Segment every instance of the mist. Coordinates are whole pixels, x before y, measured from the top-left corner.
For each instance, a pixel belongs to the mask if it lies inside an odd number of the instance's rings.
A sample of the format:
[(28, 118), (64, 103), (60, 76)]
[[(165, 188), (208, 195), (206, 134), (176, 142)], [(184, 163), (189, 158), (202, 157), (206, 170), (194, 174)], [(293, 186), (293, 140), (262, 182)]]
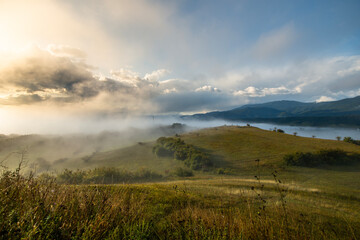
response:
[(15, 168), (19, 162), (20, 152), (26, 152), (26, 160), (28, 165), (40, 172), (48, 170), (52, 171), (57, 169), (72, 168), (78, 169), (97, 166), (106, 166), (106, 162), (88, 162), (92, 157), (99, 153), (121, 149), (145, 142), (152, 142), (163, 136), (171, 136), (189, 131), (205, 128), (227, 125), (236, 125), (243, 126), (248, 124), (266, 130), (271, 130), (275, 128), (282, 128), (286, 134), (297, 134), (298, 136), (322, 138), (335, 140), (337, 136), (344, 137), (350, 136), (354, 139), (360, 139), (360, 131), (356, 129), (287, 126), (272, 124), (219, 120), (204, 121), (181, 118), (181, 115), (160, 115), (156, 114), (138, 115), (131, 113), (104, 111), (88, 112), (88, 108), (84, 111), (79, 103), (76, 108), (72, 105), (68, 108), (64, 106), (53, 109), (51, 105), (29, 107), (5, 108), (0, 108), (0, 156), (0, 161), (9, 168)]

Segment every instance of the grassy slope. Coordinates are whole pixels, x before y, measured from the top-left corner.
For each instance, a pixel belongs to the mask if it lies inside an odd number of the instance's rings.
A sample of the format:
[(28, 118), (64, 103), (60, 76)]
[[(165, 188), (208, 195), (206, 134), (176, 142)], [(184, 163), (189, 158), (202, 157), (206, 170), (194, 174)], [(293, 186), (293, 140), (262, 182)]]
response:
[[(325, 193), (323, 205), (329, 206), (339, 199), (346, 199), (337, 203), (338, 206), (343, 205), (347, 212), (351, 212), (354, 207), (360, 211), (359, 204), (348, 204), (347, 199), (353, 196), (360, 196), (360, 166), (354, 166), (319, 168), (290, 167), (284, 166), (282, 159), (285, 154), (301, 151), (316, 151), (322, 149), (342, 149), (348, 152), (360, 153), (360, 147), (355, 145), (340, 141), (311, 138), (307, 138), (269, 131), (251, 127), (243, 127), (230, 126), (224, 127), (210, 128), (184, 134), (180, 136), (187, 143), (192, 144), (198, 148), (211, 154), (212, 160), (216, 162), (216, 166), (232, 169), (236, 174), (232, 176), (217, 176), (210, 173), (196, 173), (202, 179), (188, 184), (201, 191), (206, 186), (211, 189), (218, 189), (213, 184), (220, 181), (225, 182), (221, 187), (223, 191), (231, 192), (234, 188), (239, 190), (254, 183), (254, 175), (259, 175), (273, 188), (275, 187), (271, 173), (275, 170), (279, 172), (278, 177), (285, 183), (287, 188), (292, 189), (291, 201), (303, 207), (307, 204), (314, 204), (314, 194)], [(101, 163), (108, 165), (134, 169), (141, 167), (146, 167), (161, 173), (174, 167), (183, 165), (180, 161), (166, 158), (157, 158), (151, 151), (153, 144), (152, 142), (98, 154), (93, 157), (92, 163), (97, 165)], [(256, 159), (260, 159), (260, 167), (257, 166)], [(206, 180), (209, 176), (212, 180)]]
[[(246, 127), (228, 126), (224, 127), (209, 128), (180, 135), (181, 139), (210, 154), (217, 167), (228, 167), (237, 170), (238, 173), (244, 173), (244, 170), (253, 170), (257, 165), (254, 160), (260, 159), (260, 165), (270, 167), (278, 167), (282, 165), (282, 160), (284, 155), (298, 151), (312, 152), (322, 149), (342, 149), (348, 152), (353, 152), (360, 153), (360, 147), (340, 141), (311, 138), (307, 138), (274, 132), (251, 127)], [(87, 162), (87, 167), (102, 166), (120, 167), (129, 168), (132, 170), (142, 167), (146, 167), (157, 170), (159, 167), (161, 171), (177, 166), (182, 166), (181, 162), (168, 158), (158, 158), (151, 152), (155, 142), (147, 142), (145, 143), (139, 143), (132, 146), (111, 151), (95, 153)], [(75, 159), (73, 167), (82, 166), (81, 159)]]
[[(187, 143), (192, 144), (202, 149), (207, 149), (216, 160), (219, 166), (225, 166), (232, 169), (236, 169), (238, 175), (247, 178), (252, 178), (260, 173), (264, 179), (272, 179), (271, 172), (275, 170), (279, 171), (279, 177), (285, 182), (307, 188), (319, 188), (327, 192), (349, 195), (360, 196), (360, 165), (354, 166), (333, 167), (321, 168), (289, 167), (284, 165), (282, 160), (284, 155), (298, 151), (310, 152), (322, 149), (342, 149), (348, 152), (360, 153), (360, 147), (356, 145), (334, 140), (328, 140), (312, 138), (307, 138), (269, 131), (251, 127), (218, 127), (216, 128), (211, 128), (185, 134), (182, 137)], [(256, 159), (260, 159), (260, 166), (258, 169)]]
[(97, 153), (90, 157), (88, 161), (84, 165), (84, 159), (74, 159), (72, 164), (73, 168), (78, 168), (82, 166), (86, 165), (87, 168), (92, 168), (102, 166), (123, 168), (129, 170), (137, 170), (141, 168), (146, 168), (157, 172), (162, 174), (166, 171), (174, 168), (180, 166), (184, 166), (182, 162), (175, 160), (171, 158), (159, 158), (151, 152), (154, 145), (153, 141), (149, 143), (139, 143), (135, 145), (129, 147), (121, 148), (116, 150)]
[[(358, 176), (360, 172), (360, 166), (353, 166), (318, 168), (288, 167), (283, 164), (282, 159), (285, 154), (292, 153), (298, 151), (316, 151), (320, 149), (334, 149), (338, 148), (350, 152), (360, 153), (360, 147), (355, 145), (340, 141), (311, 138), (307, 138), (269, 131), (251, 127), (221, 127), (205, 129), (181, 135), (180, 137), (187, 143), (192, 144), (198, 148), (211, 154), (212, 160), (216, 163), (216, 167), (229, 168), (238, 176), (252, 179), (254, 175), (260, 174), (264, 179), (272, 179), (271, 171), (279, 170), (279, 177), (288, 183), (299, 184), (304, 187), (309, 188), (321, 188), (332, 193), (343, 192), (349, 195), (353, 195), (360, 194), (360, 179)], [(158, 158), (152, 153), (153, 141), (111, 151), (98, 153), (91, 157), (85, 165), (89, 168), (100, 166), (120, 167), (131, 170), (136, 170), (143, 167), (148, 168), (162, 174), (167, 170), (170, 170), (178, 166), (183, 166), (182, 162), (169, 158)], [(71, 165), (76, 169), (84, 165), (84, 159), (75, 159)], [(212, 173), (202, 173), (198, 172), (198, 177), (207, 178), (208, 176), (215, 177)], [(260, 159), (260, 167), (257, 166), (256, 159)], [(236, 176), (226, 176), (231, 178)]]
[(230, 127), (220, 127), (205, 129), (195, 132), (188, 133), (181, 136), (187, 143), (192, 144), (202, 149), (205, 149), (212, 154), (220, 165), (228, 165), (229, 167), (242, 169), (256, 166), (255, 159), (260, 159), (260, 164), (270, 166), (276, 166), (281, 163), (284, 155), (298, 151), (311, 152), (323, 149), (334, 149), (338, 148), (350, 152), (355, 152), (360, 153), (360, 147), (350, 144), (344, 142), (312, 138), (308, 138), (273, 132), (252, 127), (242, 127), (232, 126)]
[[(64, 168), (86, 168), (89, 164), (81, 160), (74, 163), (73, 159), (80, 159), (98, 152), (113, 150), (117, 149), (121, 147), (131, 146), (137, 142), (142, 141), (153, 141), (159, 137), (164, 136), (170, 136), (185, 131), (184, 125), (175, 125), (168, 126), (161, 126), (144, 129), (135, 129), (131, 128), (117, 132), (102, 132), (95, 134), (53, 135), (0, 135), (0, 163), (14, 170), (18, 165), (21, 156), (18, 152), (26, 151), (25, 157), (28, 167), (36, 166), (37, 171), (51, 170), (49, 171), (58, 170)], [(102, 164), (107, 165), (106, 161)]]

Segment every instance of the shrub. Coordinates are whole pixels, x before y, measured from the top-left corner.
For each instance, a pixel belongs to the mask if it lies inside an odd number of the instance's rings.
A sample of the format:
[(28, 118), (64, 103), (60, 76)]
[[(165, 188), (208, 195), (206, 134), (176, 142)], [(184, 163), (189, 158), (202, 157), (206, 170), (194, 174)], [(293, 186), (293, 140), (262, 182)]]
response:
[(171, 138), (161, 137), (157, 140), (157, 144), (154, 146), (153, 151), (157, 156), (161, 157), (172, 156), (178, 160), (184, 161), (185, 165), (194, 170), (204, 170), (213, 165), (209, 158), (208, 154), (204, 153), (197, 149), (193, 146), (185, 143), (184, 141), (179, 138)]
[(57, 181), (60, 183), (74, 184), (78, 184), (82, 183), (84, 175), (84, 172), (79, 170), (75, 171), (69, 170), (70, 169), (65, 169), (64, 171), (57, 176)]
[(232, 169), (226, 168), (218, 168), (217, 170), (217, 174), (222, 175), (232, 175), (233, 173)]
[(284, 156), (284, 160), (287, 165), (297, 166), (314, 167), (324, 165), (347, 165), (359, 161), (359, 155), (351, 155), (342, 150), (338, 149), (329, 149), (327, 150), (321, 150), (317, 152), (313, 153), (308, 152), (304, 153), (302, 152), (298, 152)]
[(153, 153), (154, 153), (159, 157), (169, 157), (173, 155), (173, 152), (168, 149), (167, 149), (160, 145), (156, 145), (153, 149)]
[(358, 145), (360, 145), (360, 140), (355, 140), (350, 137), (344, 137), (343, 141), (346, 142)]
[(182, 167), (177, 167), (173, 172), (173, 174), (179, 177), (190, 177), (194, 175), (192, 171), (190, 169), (180, 168)]

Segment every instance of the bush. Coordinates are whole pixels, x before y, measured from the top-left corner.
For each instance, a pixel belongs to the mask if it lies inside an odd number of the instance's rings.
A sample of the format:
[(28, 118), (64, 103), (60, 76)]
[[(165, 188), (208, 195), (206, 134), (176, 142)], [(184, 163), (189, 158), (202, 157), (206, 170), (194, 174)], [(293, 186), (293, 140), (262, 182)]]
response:
[(358, 155), (351, 155), (342, 150), (338, 149), (331, 149), (329, 150), (321, 150), (315, 153), (305, 152), (307, 153), (298, 152), (284, 156), (284, 160), (287, 165), (297, 166), (314, 167), (324, 165), (345, 165), (352, 164), (360, 160)]
[(153, 149), (153, 153), (154, 153), (159, 157), (171, 157), (173, 154), (173, 152), (167, 149), (160, 145), (156, 145)]
[(79, 171), (81, 170), (74, 171), (66, 169), (61, 173), (59, 175), (58, 173), (57, 180), (59, 183), (74, 184), (79, 184), (83, 182), (84, 175), (84, 171)]
[(344, 137), (343, 141), (346, 142), (358, 145), (360, 145), (360, 140), (355, 140), (350, 137)]
[(193, 172), (189, 169), (186, 169), (184, 168), (179, 167), (177, 168), (173, 171), (173, 174), (179, 177), (189, 177), (194, 176)]
[(233, 173), (232, 169), (226, 168), (221, 168), (217, 169), (217, 174), (222, 175), (232, 175)]
[(193, 146), (185, 143), (184, 141), (179, 138), (170, 138), (162, 137), (157, 140), (157, 144), (154, 146), (153, 151), (157, 156), (161, 157), (172, 156), (178, 160), (184, 161), (185, 165), (194, 170), (204, 170), (213, 165), (209, 158), (208, 154), (204, 153), (197, 149)]

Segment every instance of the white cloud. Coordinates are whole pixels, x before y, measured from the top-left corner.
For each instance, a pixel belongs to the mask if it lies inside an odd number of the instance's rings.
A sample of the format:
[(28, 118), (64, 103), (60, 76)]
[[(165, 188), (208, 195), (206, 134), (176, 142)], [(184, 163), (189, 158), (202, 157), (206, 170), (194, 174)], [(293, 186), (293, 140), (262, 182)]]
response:
[(334, 101), (335, 99), (331, 97), (323, 96), (322, 96), (316, 100), (317, 103), (321, 102), (325, 102)]
[(163, 93), (166, 94), (173, 93), (177, 92), (176, 88), (170, 88), (172, 89), (167, 89), (163, 90)]
[(294, 94), (299, 93), (299, 90), (295, 89), (291, 90), (292, 89), (287, 89), (286, 87), (282, 86), (275, 88), (262, 88), (262, 89), (251, 86), (250, 86), (246, 88), (246, 89), (233, 92), (233, 93), (235, 96), (237, 95), (253, 97), (262, 97), (274, 95)]
[(196, 89), (195, 88), (195, 92), (203, 92), (201, 91), (208, 92), (221, 92), (221, 90), (215, 87), (213, 87), (209, 85), (205, 85), (205, 86), (200, 87)]
[(144, 79), (145, 79), (149, 81), (157, 81), (161, 78), (163, 77), (169, 73), (170, 73), (170, 71), (165, 69), (161, 69), (157, 70), (147, 74), (145, 74)]
[(262, 97), (291, 94), (293, 98), (302, 101), (314, 101), (319, 97), (319, 93), (336, 99), (355, 96), (360, 90), (360, 55), (354, 56), (341, 56), (328, 58), (314, 59), (307, 59), (287, 64), (277, 67), (268, 67), (260, 66), (252, 68), (248, 67), (230, 71), (222, 77), (211, 79), (210, 84), (217, 84), (221, 83), (222, 91), (240, 90), (233, 93), (237, 95)]
[(85, 59), (87, 56), (87, 54), (83, 51), (78, 48), (75, 48), (68, 45), (63, 45), (49, 44), (47, 47), (47, 48), (53, 55), (61, 57), (65, 57), (79, 59)]

